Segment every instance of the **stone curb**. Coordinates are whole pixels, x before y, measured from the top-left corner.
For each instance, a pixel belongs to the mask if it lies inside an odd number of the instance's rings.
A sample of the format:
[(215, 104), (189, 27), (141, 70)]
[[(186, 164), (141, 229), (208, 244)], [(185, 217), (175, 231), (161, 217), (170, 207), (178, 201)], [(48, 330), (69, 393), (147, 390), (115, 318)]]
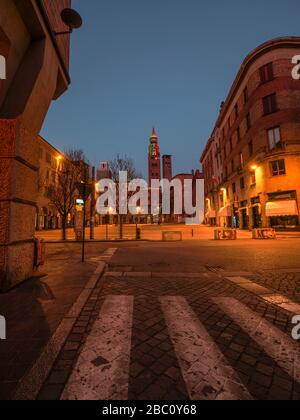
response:
[(23, 377), (20, 381), (13, 398), (15, 400), (35, 400), (43, 384), (47, 378), (53, 366), (55, 361), (61, 350), (66, 340), (83, 308), (104, 272), (106, 267), (105, 262), (100, 261), (96, 270), (77, 299), (63, 319), (55, 332), (43, 350), (41, 354), (29, 371)]

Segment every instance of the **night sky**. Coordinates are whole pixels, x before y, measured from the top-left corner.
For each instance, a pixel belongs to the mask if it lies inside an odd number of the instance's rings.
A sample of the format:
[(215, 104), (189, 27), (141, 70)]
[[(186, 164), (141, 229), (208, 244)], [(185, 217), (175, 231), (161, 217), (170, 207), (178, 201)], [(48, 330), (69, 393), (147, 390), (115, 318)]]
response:
[(199, 166), (199, 157), (215, 123), (221, 101), (225, 99), (242, 61), (249, 52), (263, 42), (275, 37), (289, 35), (299, 35), (299, 0), (231, 0), (227, 1), (173, 0), (73, 0), (73, 7), (79, 11), (84, 20), (84, 27), (72, 34), (71, 72), (72, 84), (69, 91), (61, 98), (52, 104), (41, 134), (56, 147), (62, 150), (70, 147), (83, 148), (90, 162), (97, 166), (101, 160), (111, 160), (117, 153), (125, 154), (134, 159), (139, 170), (146, 175), (147, 171), (147, 149), (153, 124), (157, 130), (162, 154), (172, 154), (174, 161), (174, 173), (188, 171)]

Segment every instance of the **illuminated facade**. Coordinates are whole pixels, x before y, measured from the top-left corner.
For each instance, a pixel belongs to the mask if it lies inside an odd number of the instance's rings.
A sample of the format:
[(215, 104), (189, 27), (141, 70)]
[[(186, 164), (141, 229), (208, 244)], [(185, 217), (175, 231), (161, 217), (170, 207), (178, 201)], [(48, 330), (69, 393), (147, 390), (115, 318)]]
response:
[(37, 192), (39, 161), (37, 138), (52, 100), (60, 97), (68, 88), (70, 82), (69, 69), (69, 35), (54, 36), (54, 31), (65, 31), (69, 29), (61, 20), (61, 13), (64, 8), (70, 7), (70, 0), (36, 1), (20, 1), (2, 0), (0, 19), (0, 55), (5, 58), (7, 67), (6, 79), (0, 81), (0, 172), (2, 180), (0, 190), (0, 291), (6, 291), (32, 276), (35, 254), (35, 243), (34, 238), (37, 201), (38, 191)]
[(38, 139), (39, 149), (39, 160), (38, 183), (38, 192), (36, 218), (36, 229), (39, 230), (56, 229), (61, 227), (61, 218), (56, 208), (49, 200), (46, 195), (47, 188), (52, 184), (55, 184), (58, 169), (63, 157), (61, 153), (43, 138), (39, 135)]
[(300, 37), (287, 37), (273, 40), (261, 45), (246, 58), (233, 84), (226, 102), (222, 104), (220, 114), (212, 134), (201, 157), (205, 177), (206, 219), (207, 224), (246, 229), (265, 227), (299, 229), (300, 177), (300, 81), (292, 77), (293, 67), (293, 57), (300, 51)]

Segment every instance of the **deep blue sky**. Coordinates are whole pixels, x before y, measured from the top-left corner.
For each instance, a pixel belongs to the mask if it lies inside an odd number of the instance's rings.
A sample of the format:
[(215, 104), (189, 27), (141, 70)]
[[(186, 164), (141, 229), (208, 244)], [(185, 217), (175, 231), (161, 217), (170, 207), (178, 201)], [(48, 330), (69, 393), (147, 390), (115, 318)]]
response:
[(111, 160), (117, 153), (126, 154), (134, 159), (139, 170), (146, 174), (148, 139), (154, 124), (158, 132), (162, 154), (173, 154), (175, 172), (189, 171), (199, 166), (199, 157), (207, 139), (213, 128), (221, 101), (225, 99), (242, 61), (249, 52), (261, 43), (271, 38), (286, 35), (299, 35), (299, 0), (208, 0), (73, 0), (73, 5), (81, 14), (84, 20), (84, 27), (72, 34), (71, 70), (72, 84), (69, 91), (52, 105), (41, 134), (59, 149), (71, 147), (83, 148), (92, 164), (98, 165), (100, 160)]

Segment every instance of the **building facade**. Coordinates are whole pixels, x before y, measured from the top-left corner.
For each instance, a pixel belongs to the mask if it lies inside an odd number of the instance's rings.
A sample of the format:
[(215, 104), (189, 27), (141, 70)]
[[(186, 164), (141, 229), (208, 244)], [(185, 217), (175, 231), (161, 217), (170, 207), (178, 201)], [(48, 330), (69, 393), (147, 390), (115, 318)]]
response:
[(56, 208), (48, 199), (46, 193), (47, 189), (51, 184), (55, 184), (58, 170), (63, 156), (61, 153), (43, 138), (39, 135), (38, 139), (39, 149), (39, 160), (38, 183), (38, 194), (36, 212), (36, 223), (35, 221), (36, 230), (40, 230), (57, 229), (61, 228), (61, 217)]
[(169, 181), (173, 180), (172, 179), (172, 156), (170, 155), (164, 155), (162, 159), (163, 169), (163, 179), (167, 179)]
[(206, 213), (206, 224), (249, 229), (264, 227), (299, 229), (300, 175), (300, 81), (292, 77), (294, 56), (300, 53), (300, 37), (285, 37), (266, 42), (253, 51), (245, 60), (234, 82), (226, 101), (222, 104), (219, 117), (201, 158), (205, 179)]
[(55, 31), (67, 31), (68, 27), (61, 21), (61, 11), (70, 5), (70, 0), (39, 1), (35, 0), (2, 0), (0, 18), (0, 54), (5, 58), (7, 67), (6, 79), (1, 81), (0, 90), (0, 173), (2, 182), (0, 188), (0, 291), (6, 290), (32, 276), (34, 264), (35, 246), (34, 238), (36, 207), (38, 193), (37, 187), (39, 160), (37, 138), (52, 100), (62, 95), (69, 86), (70, 80), (68, 67), (69, 45), (69, 35), (56, 36)]
[(185, 190), (185, 182), (188, 181), (192, 183), (192, 205), (196, 207), (197, 186), (199, 189), (199, 185), (197, 183), (198, 180), (204, 180), (204, 174), (199, 170), (192, 170), (191, 173), (186, 173), (178, 174), (173, 177), (172, 181), (179, 180), (182, 186), (182, 214), (175, 214), (175, 209), (174, 188), (171, 189), (171, 214), (170, 218), (166, 217), (166, 220), (176, 223), (185, 223), (192, 218), (194, 218), (194, 222), (199, 224), (204, 221), (199, 218), (196, 212), (193, 216), (186, 213)]

